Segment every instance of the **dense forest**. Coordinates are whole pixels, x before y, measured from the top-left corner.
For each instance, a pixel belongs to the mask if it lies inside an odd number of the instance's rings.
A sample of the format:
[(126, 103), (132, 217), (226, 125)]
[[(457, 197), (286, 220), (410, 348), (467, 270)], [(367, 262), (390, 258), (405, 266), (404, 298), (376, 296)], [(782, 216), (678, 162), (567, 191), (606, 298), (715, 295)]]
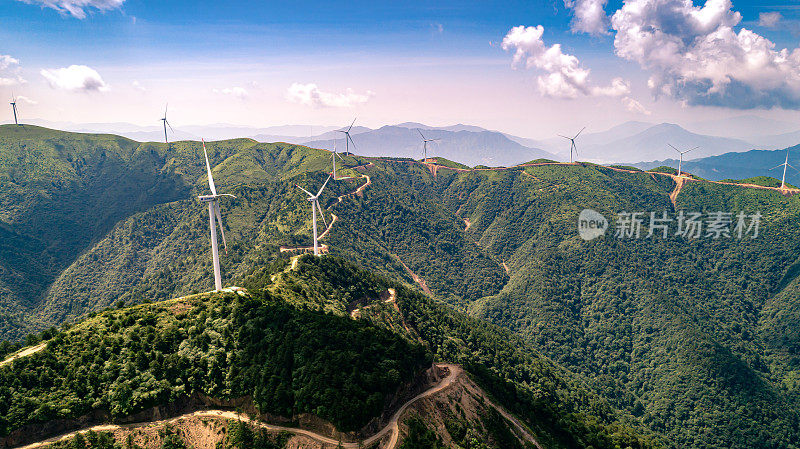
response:
[[(799, 199), (774, 191), (687, 181), (671, 202), (677, 186), (670, 176), (636, 170), (632, 174), (588, 163), (463, 172), (441, 168), (434, 172), (409, 160), (381, 160), (347, 156), (339, 169), (348, 180), (332, 182), (321, 199), (328, 221), (338, 218), (326, 240), (332, 253), (380, 275), (415, 286), (411, 272), (423, 279), (436, 302), (498, 326), (486, 330), (516, 342), (522, 355), (553, 361), (622, 420), (649, 429), (667, 447), (791, 447), (800, 441), (800, 268)], [(0, 223), (0, 341), (0, 352), (13, 352), (29, 332), (39, 332), (124, 301), (128, 304), (163, 300), (211, 288), (207, 216), (193, 197), (207, 189), (198, 143), (142, 144), (112, 136), (69, 134), (33, 127), (0, 129)], [(271, 278), (287, 267), (290, 254), (278, 248), (310, 244), (309, 204), (294, 185), (321, 186), (330, 168), (330, 152), (285, 144), (263, 144), (241, 139), (208, 144), (219, 189), (238, 197), (221, 205), (230, 251), (221, 259), (226, 285), (245, 285), (259, 298), (262, 290), (306, 311), (343, 316), (387, 285), (371, 279), (364, 285), (345, 263), (333, 271), (351, 274), (335, 282), (311, 263), (277, 284)], [(510, 366), (481, 371), (510, 354), (485, 352), (491, 340), (463, 340), (467, 328), (440, 342), (421, 324), (409, 333), (389, 307), (377, 306), (361, 311), (371, 324), (392, 330), (409, 344), (423, 339), (439, 360), (454, 359), (470, 367), (470, 352), (482, 363), (471, 367), (475, 377), (535, 384)], [(679, 211), (700, 213), (704, 220), (717, 211), (736, 213), (761, 214), (759, 237), (706, 237), (689, 239), (676, 234)], [(586, 207), (604, 215), (612, 225), (604, 237), (584, 242), (577, 234), (577, 215)], [(615, 237), (619, 212), (642, 212), (644, 219), (639, 239)], [(555, 408), (548, 429), (567, 428), (577, 438), (593, 426), (574, 411), (578, 424), (563, 421), (567, 408)], [(651, 212), (672, 217), (667, 238), (647, 236)], [(125, 192), (139, 192), (134, 202), (121, 202), (101, 215), (69, 205), (103, 205)], [(132, 171), (138, 172), (122, 190), (112, 183)], [(745, 181), (772, 187), (777, 180), (758, 176)], [(360, 194), (337, 199), (367, 182), (371, 184)], [(492, 391), (499, 397), (514, 397), (514, 389)], [(52, 225), (61, 219), (73, 223), (63, 231)], [(482, 320), (463, 326), (480, 329)], [(611, 419), (598, 409), (590, 414)], [(442, 159), (441, 164), (466, 168)], [(656, 170), (674, 174), (674, 167)], [(141, 186), (161, 186), (151, 192)]]

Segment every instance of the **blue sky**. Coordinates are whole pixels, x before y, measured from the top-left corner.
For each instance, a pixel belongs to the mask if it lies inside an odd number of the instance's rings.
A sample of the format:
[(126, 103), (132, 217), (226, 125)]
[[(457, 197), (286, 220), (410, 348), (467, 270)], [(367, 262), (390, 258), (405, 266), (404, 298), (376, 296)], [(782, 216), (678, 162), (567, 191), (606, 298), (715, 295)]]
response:
[[(367, 127), (410, 120), (442, 125), (462, 122), (539, 137), (587, 120), (597, 129), (628, 120), (683, 121), (749, 113), (795, 121), (800, 100), (800, 80), (784, 79), (800, 62), (785, 61), (779, 50), (798, 48), (800, 1), (765, 3), (717, 0), (686, 5), (683, 0), (628, 0), (652, 8), (651, 17), (625, 13), (623, 1), (581, 0), (526, 2), (239, 2), (112, 0), (8, 0), (0, 4), (0, 61), (0, 95), (23, 95), (20, 107), (22, 116), (78, 122), (120, 121), (152, 125), (168, 100), (175, 125), (227, 122), (255, 126), (307, 123), (334, 126), (357, 114)], [(745, 39), (721, 43), (718, 49), (698, 43), (658, 59), (653, 52), (672, 39), (703, 39), (726, 30), (746, 30), (775, 44), (774, 50), (740, 48)], [(668, 36), (643, 36), (626, 43), (614, 42), (618, 35), (644, 20), (677, 30)], [(578, 10), (600, 4), (603, 14), (586, 20), (595, 31), (576, 31)], [(766, 66), (743, 71), (735, 58), (748, 58), (748, 51), (767, 58)], [(700, 25), (692, 23), (693, 8), (705, 7)], [(705, 62), (731, 57), (722, 67), (707, 67)], [(508, 34), (515, 26), (524, 26), (515, 36)], [(704, 55), (700, 62), (689, 60), (698, 53)], [(516, 64), (511, 60), (516, 51), (521, 55)], [(675, 13), (661, 14), (666, 7)], [(667, 68), (674, 62), (680, 69)]]

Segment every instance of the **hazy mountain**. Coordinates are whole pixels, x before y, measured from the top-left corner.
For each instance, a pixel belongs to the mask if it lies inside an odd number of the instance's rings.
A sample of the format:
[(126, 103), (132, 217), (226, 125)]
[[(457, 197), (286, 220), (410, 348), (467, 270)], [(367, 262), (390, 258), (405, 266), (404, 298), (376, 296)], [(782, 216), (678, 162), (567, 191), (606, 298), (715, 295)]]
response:
[(674, 124), (664, 123), (650, 127), (643, 131), (628, 137), (612, 141), (604, 144), (588, 145), (579, 142), (578, 148), (580, 152), (579, 159), (604, 162), (624, 162), (654, 160), (666, 155), (677, 154), (674, 150), (669, 147), (668, 143), (680, 149), (699, 147), (691, 152), (693, 156), (710, 156), (730, 152), (746, 151), (753, 148), (752, 144), (742, 140), (694, 134)]
[[(511, 140), (501, 133), (492, 131), (452, 131), (430, 128), (425, 130), (425, 138), (442, 140), (428, 144), (428, 157), (442, 157), (470, 165), (509, 166), (539, 158), (553, 158), (552, 154), (536, 148), (527, 147)], [(385, 156), (421, 159), (423, 155), (422, 141), (415, 127), (400, 126), (385, 126), (378, 129), (360, 133), (354, 139), (357, 154), (367, 156)], [(331, 140), (315, 140), (304, 144), (312, 147), (331, 148), (333, 143)]]
[[(769, 176), (780, 179), (782, 175), (782, 168), (771, 169), (783, 163), (786, 157), (786, 149), (779, 150), (753, 150), (745, 152), (735, 152), (714, 156), (684, 161), (682, 166), (684, 171), (711, 180), (734, 179), (744, 179), (759, 176)], [(679, 162), (675, 159), (668, 159), (632, 164), (640, 168), (648, 169), (660, 166), (669, 166), (677, 168)], [(800, 183), (800, 173), (790, 167), (786, 173), (786, 182), (796, 185)], [(790, 148), (789, 163), (800, 167), (800, 154), (796, 151), (800, 149), (800, 145)]]
[[(647, 122), (629, 121), (604, 131), (598, 132), (590, 132), (586, 130), (581, 133), (579, 137), (579, 149), (604, 144), (636, 135), (656, 125)], [(570, 146), (569, 141), (560, 136), (556, 136), (540, 141), (536, 141), (531, 139), (513, 138), (509, 136), (512, 140), (521, 139), (520, 143), (529, 142), (552, 153), (563, 155), (568, 159)], [(578, 133), (581, 129), (576, 129), (569, 132), (559, 133), (565, 136), (571, 137)]]

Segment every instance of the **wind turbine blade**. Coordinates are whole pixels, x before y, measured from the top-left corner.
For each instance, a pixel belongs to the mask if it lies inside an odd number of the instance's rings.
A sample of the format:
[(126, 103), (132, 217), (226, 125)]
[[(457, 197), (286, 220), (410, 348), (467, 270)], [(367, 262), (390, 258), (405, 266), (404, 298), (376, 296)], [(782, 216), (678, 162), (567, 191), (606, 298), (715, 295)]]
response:
[(578, 154), (577, 147), (573, 139), (572, 144), (576, 157)]
[(777, 168), (785, 166), (783, 165), (785, 164), (780, 164), (774, 167), (769, 169), (769, 170), (773, 170)]
[(349, 133), (345, 135), (346, 136), (352, 146), (353, 146), (354, 150), (357, 150), (357, 148)]
[(425, 136), (422, 134), (420, 129), (418, 128), (416, 129), (420, 135), (423, 139), (424, 140), (426, 140)]
[(348, 128), (347, 131), (348, 134), (349, 132), (352, 128), (357, 118), (358, 117), (356, 117)]
[(558, 136), (562, 137), (568, 140), (572, 140), (572, 138), (562, 135), (558, 134)]
[(315, 197), (316, 198), (320, 196), (325, 187), (329, 181), (331, 179), (332, 175), (329, 175), (325, 182)]
[(686, 151), (687, 152), (695, 150), (700, 148), (701, 147), (697, 146), (695, 147), (694, 147)]
[(575, 135), (576, 136), (572, 138), (575, 139), (587, 128), (585, 127), (583, 127), (579, 132), (579, 133)]
[(207, 170), (208, 181), (210, 189), (213, 195), (217, 196), (215, 185), (213, 179), (212, 172), (206, 150), (204, 140), (201, 140), (205, 158)]
[(334, 154), (337, 156), (338, 156), (340, 160), (344, 161), (343, 156), (342, 158), (341, 154), (337, 153)]
[(165, 121), (165, 122), (171, 131), (174, 133), (174, 129), (172, 128), (170, 123), (166, 120)]
[(308, 197), (313, 197), (313, 194), (298, 185), (295, 186), (297, 187), (303, 191), (307, 194), (310, 196)]
[(680, 149), (679, 151), (676, 147), (669, 143), (667, 143), (667, 145), (674, 149), (676, 151), (680, 153)]
[(314, 203), (316, 206), (321, 216), (326, 227), (326, 229), (328, 225), (323, 211), (317, 199), (316, 201), (315, 199)]
[(220, 211), (220, 207), (218, 201), (215, 201), (215, 211), (216, 219), (219, 225), (219, 229), (221, 234), (224, 248), (226, 255), (227, 253), (227, 246), (222, 220)]

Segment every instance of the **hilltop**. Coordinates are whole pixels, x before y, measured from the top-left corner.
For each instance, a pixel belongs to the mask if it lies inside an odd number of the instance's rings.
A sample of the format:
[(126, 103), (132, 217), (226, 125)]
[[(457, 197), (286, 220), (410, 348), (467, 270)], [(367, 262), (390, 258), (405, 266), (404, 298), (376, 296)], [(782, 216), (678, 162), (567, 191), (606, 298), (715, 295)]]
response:
[[(358, 441), (373, 435), (383, 435), (375, 441), (398, 439), (390, 425), (400, 415), (403, 439), (433, 438), (450, 448), (468, 436), (492, 447), (587, 447), (652, 447), (650, 440), (619, 420), (623, 418), (568, 374), (504, 331), (452, 311), (395, 282), (358, 269), (338, 258), (305, 256), (296, 263), (265, 270), (250, 289), (236, 289), (102, 311), (72, 325), (45, 341), (43, 349), (0, 366), (0, 431), (7, 445), (24, 444), (105, 422), (128, 423), (169, 420), (172, 415), (191, 421), (194, 410), (212, 409), (203, 416), (226, 418), (218, 425), (231, 427), (229, 410), (245, 410), (253, 423), (271, 423), (294, 434), (299, 427), (313, 432), (311, 440)], [(458, 362), (469, 374), (464, 378), (458, 365), (443, 365), (443, 378), (423, 376), (432, 359)], [(492, 360), (487, 354), (507, 353), (508, 360)], [(446, 430), (430, 426), (437, 420), (447, 421)], [(357, 306), (361, 319), (350, 317)], [(431, 407), (435, 402), (452, 408)], [(520, 417), (513, 419), (504, 407)], [(122, 442), (127, 434), (118, 428)]]

